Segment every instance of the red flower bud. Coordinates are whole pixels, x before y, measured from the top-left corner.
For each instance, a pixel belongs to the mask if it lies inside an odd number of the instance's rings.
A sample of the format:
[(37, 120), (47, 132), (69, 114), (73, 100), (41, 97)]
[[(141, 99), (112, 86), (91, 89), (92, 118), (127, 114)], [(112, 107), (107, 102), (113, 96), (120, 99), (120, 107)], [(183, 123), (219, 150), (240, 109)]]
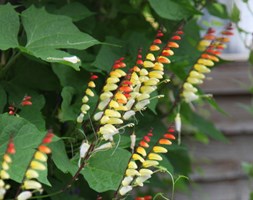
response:
[(148, 136), (144, 136), (143, 138), (146, 142), (150, 142), (150, 138)]
[(155, 39), (153, 42), (153, 44), (161, 44), (163, 42), (159, 39)]
[(99, 77), (96, 75), (91, 75), (90, 79), (93, 80), (95, 80)]
[(170, 39), (175, 40), (181, 40), (181, 37), (177, 35), (174, 36)]

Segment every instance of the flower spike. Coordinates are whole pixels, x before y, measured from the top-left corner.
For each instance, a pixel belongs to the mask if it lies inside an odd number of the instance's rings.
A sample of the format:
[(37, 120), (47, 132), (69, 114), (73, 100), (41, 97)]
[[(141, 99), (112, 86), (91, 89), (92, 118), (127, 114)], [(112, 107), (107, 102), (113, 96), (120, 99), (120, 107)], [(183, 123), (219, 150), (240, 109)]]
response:
[(0, 199), (4, 199), (4, 197), (7, 191), (10, 187), (10, 185), (5, 183), (5, 179), (6, 180), (10, 178), (8, 171), (12, 162), (12, 160), (11, 155), (15, 154), (16, 150), (15, 151), (15, 147), (12, 136), (11, 138), (10, 136), (9, 142), (6, 149), (5, 153), (4, 153), (2, 162), (0, 168), (1, 169), (0, 174)]
[(52, 131), (53, 130), (48, 130), (47, 134), (45, 136), (35, 152), (25, 173), (21, 186), (22, 191), (17, 195), (17, 199), (20, 200), (25, 200), (31, 197), (32, 196), (32, 192), (37, 191), (43, 191), (42, 186), (37, 180), (39, 176), (38, 170), (39, 171), (43, 171), (47, 169), (45, 164), (47, 161), (47, 154), (51, 154), (51, 150), (47, 145), (51, 142), (54, 135)]
[(128, 167), (126, 170), (125, 175), (118, 190), (119, 195), (123, 196), (127, 194), (129, 192), (135, 187), (139, 186), (143, 186), (145, 181), (151, 178), (151, 177), (154, 172), (152, 171), (152, 167), (159, 165), (159, 160), (160, 162), (163, 158), (158, 154), (162, 153), (166, 153), (167, 149), (163, 146), (171, 145), (171, 141), (167, 138), (174, 139), (175, 139), (171, 133), (171, 132), (164, 134), (162, 138), (160, 138), (154, 146), (148, 152), (149, 146), (149, 142), (151, 141), (153, 134), (151, 129), (148, 134), (145, 135), (140, 142), (132, 156), (129, 162)]
[[(226, 27), (224, 31), (221, 32), (222, 37), (215, 37), (214, 32), (215, 34), (215, 30), (211, 28), (209, 28), (206, 34), (203, 38), (199, 43), (198, 49), (203, 52), (200, 57), (197, 61), (193, 66), (187, 78), (185, 83), (183, 84), (183, 88), (181, 94), (186, 102), (191, 102), (197, 100), (200, 96), (197, 94), (198, 90), (195, 86), (196, 85), (202, 84), (204, 79), (205, 79), (205, 75), (204, 74), (212, 72), (210, 68), (214, 67), (215, 62), (219, 62), (219, 58), (217, 57), (225, 47), (225, 43), (229, 41), (228, 35), (229, 37), (233, 33), (229, 30), (232, 28), (231, 24)], [(179, 117), (176, 121), (179, 128)]]
[(91, 74), (90, 81), (88, 82), (88, 86), (86, 90), (85, 89), (85, 94), (82, 99), (82, 103), (83, 103), (81, 107), (81, 112), (77, 118), (77, 123), (82, 123), (85, 115), (89, 111), (90, 107), (88, 104), (90, 97), (93, 97), (95, 95), (93, 91), (92, 91), (96, 86), (95, 82), (94, 82), (98, 77), (97, 75)]

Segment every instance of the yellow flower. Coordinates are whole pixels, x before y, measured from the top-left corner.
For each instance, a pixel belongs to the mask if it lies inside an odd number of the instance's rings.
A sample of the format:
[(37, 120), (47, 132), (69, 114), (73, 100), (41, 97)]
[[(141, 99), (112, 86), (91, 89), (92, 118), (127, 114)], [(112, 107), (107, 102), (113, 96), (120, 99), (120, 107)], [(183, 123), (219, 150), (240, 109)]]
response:
[(110, 109), (111, 108), (115, 108), (113, 109), (119, 108), (119, 105), (116, 101), (112, 100), (111, 100), (109, 104)]
[(205, 77), (205, 75), (196, 71), (192, 70), (189, 75), (189, 76), (193, 78), (204, 79)]
[(153, 68), (154, 67), (154, 63), (150, 61), (144, 61), (143, 66), (146, 68)]
[(101, 124), (107, 124), (110, 118), (107, 116), (103, 116), (100, 121)]
[(141, 101), (145, 99), (149, 99), (150, 97), (150, 95), (145, 93), (143, 94), (142, 94), (139, 96), (137, 98), (138, 101)]
[(32, 192), (30, 191), (25, 191), (21, 192), (17, 197), (17, 200), (26, 200), (32, 197)]
[(158, 154), (154, 153), (150, 153), (148, 156), (149, 159), (152, 160), (157, 160), (160, 161), (164, 159)]
[(159, 165), (159, 162), (154, 160), (147, 160), (142, 163), (144, 165), (142, 166), (146, 168)]
[(142, 86), (140, 89), (141, 92), (144, 93), (150, 94), (151, 93), (157, 89), (157, 87), (155, 86)]
[(123, 120), (122, 120), (118, 118), (110, 118), (107, 123), (110, 124), (120, 124), (124, 123)]
[(183, 86), (183, 88), (187, 91), (193, 92), (197, 92), (197, 89), (191, 84), (187, 82), (185, 82)]
[(37, 161), (32, 161), (30, 165), (31, 168), (37, 170), (46, 170), (46, 169), (45, 165)]
[(137, 177), (134, 183), (137, 185), (142, 187), (144, 182), (150, 178), (151, 178), (151, 175), (146, 175), (148, 176), (143, 176)]
[(199, 42), (199, 46), (204, 47), (206, 47), (210, 45), (211, 43), (211, 41), (207, 40), (202, 40)]
[(139, 160), (140, 162), (144, 162), (144, 159), (139, 155), (135, 153), (132, 155), (133, 160)]
[(106, 84), (103, 88), (103, 89), (105, 92), (112, 91), (116, 90), (118, 87), (118, 85), (116, 84)]
[(87, 103), (89, 100), (88, 96), (85, 95), (82, 99), (82, 103)]
[(141, 83), (145, 82), (149, 80), (149, 77), (147, 76), (141, 76), (140, 75), (139, 80)]
[(133, 176), (140, 175), (140, 174), (137, 170), (133, 169), (127, 169), (126, 172), (126, 176)]
[(135, 111), (131, 110), (130, 110), (126, 112), (125, 112), (123, 116), (123, 119), (126, 120), (127, 120), (131, 117), (135, 115)]
[(117, 106), (119, 107), (115, 108), (115, 110), (122, 111), (127, 111), (129, 109), (125, 106)]
[(187, 80), (188, 83), (195, 84), (202, 84), (203, 82), (203, 81), (197, 78), (188, 77)]
[(7, 162), (3, 161), (2, 164), (2, 169), (7, 170), (9, 169), (9, 166)]
[(127, 101), (127, 99), (125, 95), (119, 92), (118, 91), (115, 95), (115, 97), (117, 100), (122, 99), (123, 101)]
[(162, 71), (153, 71), (149, 72), (149, 77), (152, 78), (162, 79), (163, 77), (164, 72)]
[(28, 189), (33, 189), (37, 190), (42, 188), (42, 186), (39, 182), (32, 180), (25, 180), (24, 183), (24, 188), (30, 190)]
[(85, 92), (86, 94), (87, 95), (93, 97), (94, 95), (94, 94), (91, 89), (87, 88)]
[(39, 176), (38, 172), (32, 169), (28, 169), (26, 173), (26, 177), (29, 179), (36, 178), (40, 177)]
[(138, 167), (136, 163), (134, 162), (136, 161), (130, 161), (128, 165), (128, 168), (131, 169), (137, 169)]
[(94, 82), (95, 81), (91, 81), (88, 83), (88, 87), (95, 88), (96, 86)]
[(81, 110), (85, 115), (87, 112), (90, 108), (90, 106), (86, 104), (84, 104), (81, 106)]
[(199, 58), (201, 59), (198, 59), (197, 63), (200, 64), (211, 67), (212, 66), (214, 65), (214, 62), (210, 60), (206, 59)]
[(150, 79), (144, 82), (144, 85), (150, 86), (154, 86), (158, 84), (159, 83), (159, 79), (155, 78), (150, 78)]
[(203, 73), (209, 73), (211, 70), (204, 65), (200, 64), (195, 64), (194, 66), (194, 70), (195, 68), (198, 72)]
[(120, 79), (116, 77), (109, 77), (106, 81), (106, 83), (111, 84), (116, 83), (120, 81)]
[(141, 169), (139, 170), (140, 176), (146, 176), (154, 174), (152, 173), (154, 172), (149, 169)]
[(147, 70), (143, 68), (144, 69), (141, 69), (139, 73), (141, 76), (145, 76), (148, 75), (148, 71)]
[(104, 110), (106, 108), (110, 101), (110, 99), (106, 99), (102, 101), (101, 101), (98, 106), (99, 111), (100, 110)]
[(135, 85), (139, 84), (140, 83), (139, 78), (139, 77), (136, 72), (133, 72), (131, 76), (130, 82), (131, 82)]
[(111, 77), (120, 78), (122, 76), (121, 73), (115, 71), (111, 71), (110, 74)]
[(146, 56), (146, 59), (153, 61), (155, 60), (155, 58), (154, 54), (150, 53)]
[(8, 174), (5, 170), (1, 170), (0, 173), (1, 180), (2, 179), (9, 179), (10, 177), (9, 172)]
[(11, 157), (7, 154), (4, 154), (3, 158), (5, 162), (9, 163), (13, 162), (12, 161)]
[(113, 93), (108, 91), (109, 92), (103, 92), (100, 96), (100, 100), (103, 101), (107, 99), (112, 97), (113, 95)]
[(130, 185), (122, 187), (121, 187), (119, 191), (119, 194), (123, 196), (124, 195), (133, 189), (132, 186), (128, 186)]
[(132, 176), (125, 176), (127, 177), (123, 177), (125, 178), (123, 179), (121, 184), (124, 186), (126, 186), (130, 184), (132, 182), (133, 178)]
[(164, 67), (162, 63), (156, 62), (153, 68), (155, 70), (163, 71), (164, 69)]
[(126, 75), (126, 74), (123, 70), (119, 69), (117, 69), (114, 71), (118, 73), (122, 76), (121, 77)]
[(136, 152), (140, 154), (144, 157), (147, 155), (146, 152), (146, 150), (142, 147), (139, 146), (136, 151)]
[(154, 146), (153, 149), (154, 152), (157, 153), (167, 153), (167, 149), (163, 147), (159, 146)]
[(94, 118), (95, 122), (96, 121), (100, 120), (104, 113), (103, 111), (96, 113), (93, 118)]
[(184, 96), (185, 100), (185, 101), (189, 103), (190, 102), (198, 99), (200, 97), (193, 92), (189, 91), (183, 91), (182, 95)]
[(121, 116), (121, 114), (117, 111), (110, 109), (106, 109), (105, 111), (105, 115), (109, 117), (111, 117), (120, 118)]
[(146, 100), (143, 100), (139, 102), (135, 105), (135, 109), (138, 111), (139, 111), (146, 107), (150, 102), (150, 100), (148, 99), (144, 99)]
[(38, 150), (35, 154), (34, 158), (35, 156), (35, 160), (36, 159), (40, 161), (45, 161), (43, 162), (47, 161), (47, 156), (41, 152), (39, 151)]

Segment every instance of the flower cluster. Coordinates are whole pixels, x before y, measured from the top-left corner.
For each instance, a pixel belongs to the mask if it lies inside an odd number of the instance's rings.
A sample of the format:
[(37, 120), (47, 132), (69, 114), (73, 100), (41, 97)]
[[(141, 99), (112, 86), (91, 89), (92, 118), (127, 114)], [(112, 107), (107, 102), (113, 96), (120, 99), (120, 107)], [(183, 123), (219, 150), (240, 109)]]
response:
[(12, 160), (11, 155), (16, 153), (15, 147), (12, 138), (10, 138), (5, 154), (3, 156), (3, 160), (1, 164), (0, 179), (0, 200), (3, 200), (7, 190), (10, 188), (10, 185), (7, 184), (3, 181), (10, 178), (8, 171), (10, 167), (11, 162), (12, 164)]
[(42, 185), (36, 180), (39, 176), (39, 175), (38, 171), (42, 171), (47, 169), (46, 168), (45, 164), (47, 160), (47, 154), (51, 154), (51, 149), (46, 145), (51, 142), (54, 135), (51, 131), (50, 129), (42, 141), (42, 142), (38, 147), (38, 148), (35, 152), (23, 179), (21, 187), (23, 191), (17, 196), (17, 200), (24, 200), (29, 199), (32, 195), (32, 191), (42, 191)]
[[(25, 95), (20, 104), (20, 105), (24, 107), (25, 106), (31, 106), (32, 104), (31, 98), (33, 97), (26, 95)], [(16, 109), (14, 105), (11, 105), (8, 107), (9, 111), (8, 110), (9, 115), (16, 115), (17, 113), (17, 109), (18, 111), (17, 107)]]
[[(142, 58), (141, 51), (139, 51), (135, 65), (126, 73), (121, 69), (126, 67), (122, 57), (115, 62), (103, 88), (103, 92), (100, 96), (100, 101), (98, 105), (98, 112), (94, 115), (94, 119), (100, 123), (99, 132), (104, 140), (113, 141), (113, 136), (119, 133), (119, 130), (126, 126), (118, 127), (121, 125), (127, 120), (134, 116), (136, 112), (141, 111), (147, 107), (151, 100), (151, 93), (155, 91), (157, 87), (164, 75), (164, 64), (169, 64), (170, 60), (167, 58), (175, 53), (171, 49), (180, 47), (176, 41), (181, 40), (181, 36), (184, 32), (180, 29), (175, 32), (167, 44), (162, 49), (162, 43), (161, 39), (164, 35), (160, 29), (157, 33), (156, 37), (152, 43), (144, 60)], [(126, 125), (132, 127), (132, 123)]]
[(185, 83), (183, 85), (183, 89), (181, 94), (186, 102), (191, 102), (195, 100), (199, 99), (200, 96), (197, 94), (198, 90), (194, 85), (198, 85), (203, 83), (203, 79), (205, 79), (205, 75), (203, 74), (209, 73), (211, 72), (210, 68), (214, 66), (214, 62), (218, 62), (219, 60), (220, 59), (216, 56), (221, 54), (221, 51), (227, 46), (223, 43), (229, 42), (229, 40), (228, 36), (232, 35), (234, 34), (230, 31), (232, 30), (232, 26), (233, 25), (229, 24), (224, 31), (221, 32), (222, 36), (217, 38), (214, 34), (215, 30), (211, 28), (207, 31), (207, 33), (204, 37), (199, 43), (198, 48), (203, 51), (203, 52), (200, 57), (194, 65), (189, 74), (187, 78)]
[(125, 175), (121, 183), (121, 185), (119, 189), (119, 193), (122, 197), (123, 196), (127, 193), (133, 189), (133, 187), (139, 186), (143, 186), (143, 184), (146, 180), (150, 179), (152, 174), (154, 173), (151, 168), (159, 165), (159, 161), (163, 160), (162, 156), (158, 155), (163, 153), (167, 153), (167, 149), (164, 146), (173, 144), (170, 140), (175, 140), (175, 136), (171, 133), (175, 131), (169, 128), (168, 133), (164, 134), (162, 138), (160, 138), (154, 146), (150, 147), (150, 142), (153, 135), (152, 130), (146, 135), (143, 138), (139, 143), (128, 164), (128, 166), (125, 172)]
[(77, 118), (77, 123), (82, 123), (85, 115), (90, 110), (90, 106), (88, 105), (89, 97), (93, 97), (94, 96), (94, 92), (91, 90), (96, 87), (96, 85), (94, 81), (95, 80), (99, 77), (97, 75), (92, 74), (90, 78), (90, 81), (89, 81), (87, 89), (85, 90), (85, 94), (82, 99), (82, 103), (83, 103), (81, 107), (81, 112)]

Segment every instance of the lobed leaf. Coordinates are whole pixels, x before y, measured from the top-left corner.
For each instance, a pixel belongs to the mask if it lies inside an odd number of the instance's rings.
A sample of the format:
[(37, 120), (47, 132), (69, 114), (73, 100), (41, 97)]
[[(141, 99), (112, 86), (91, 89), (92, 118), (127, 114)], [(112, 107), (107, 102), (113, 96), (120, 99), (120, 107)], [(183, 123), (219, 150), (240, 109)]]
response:
[(89, 186), (93, 189), (98, 192), (104, 192), (110, 190), (117, 190), (117, 189), (124, 174), (124, 172), (128, 162), (131, 155), (127, 150), (118, 148), (119, 149), (114, 149), (106, 151), (102, 151), (97, 153), (90, 159), (88, 164), (84, 169), (82, 172), (83, 175), (88, 182)]
[(21, 17), (23, 24), (27, 37), (27, 43), (25, 47), (21, 47), (20, 50), (26, 53), (42, 59), (48, 62), (56, 62), (66, 64), (71, 66), (78, 71), (81, 63), (73, 63), (63, 60), (63, 57), (70, 57), (71, 55), (60, 49), (77, 49), (82, 50), (92, 46), (99, 43), (99, 42), (89, 35), (78, 30), (78, 29), (72, 22), (71, 18), (65, 16), (50, 14), (46, 12), (45, 8), (38, 8), (31, 6), (21, 14)]
[[(7, 114), (2, 114), (0, 117), (0, 158), (5, 151), (6, 146), (9, 140), (10, 135), (13, 135), (14, 142), (16, 150), (16, 154), (13, 157), (13, 163), (9, 170), (10, 177), (14, 180), (20, 183), (21, 182), (28, 165), (36, 149), (41, 142), (44, 137), (46, 133), (38, 130), (35, 125), (32, 124), (23, 118), (21, 117), (10, 116)], [(47, 179), (47, 170), (43, 171), (39, 171), (39, 176), (38, 180), (45, 184), (50, 185)]]
[(18, 41), (19, 23), (19, 17), (18, 13), (14, 10), (14, 6), (8, 3), (9, 4), (4, 5), (0, 5), (0, 25), (1, 23), (0, 30), (0, 49), (2, 50), (6, 50), (10, 48), (14, 48), (18, 47)]

